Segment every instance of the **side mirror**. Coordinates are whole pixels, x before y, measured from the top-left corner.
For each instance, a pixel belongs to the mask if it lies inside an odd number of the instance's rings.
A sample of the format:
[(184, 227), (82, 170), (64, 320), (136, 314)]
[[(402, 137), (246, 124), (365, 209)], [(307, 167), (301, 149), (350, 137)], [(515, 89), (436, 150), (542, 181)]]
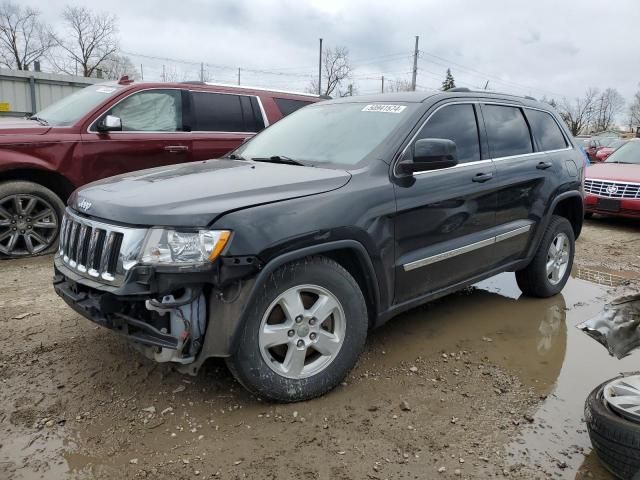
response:
[(454, 166), (458, 164), (455, 142), (447, 139), (421, 139), (414, 144), (413, 151), (413, 158), (405, 160), (399, 161), (399, 168), (403, 173), (410, 174), (416, 172), (441, 169)]
[(97, 128), (99, 132), (122, 131), (122, 123), (120, 117), (115, 116), (111, 115), (107, 115), (98, 123)]

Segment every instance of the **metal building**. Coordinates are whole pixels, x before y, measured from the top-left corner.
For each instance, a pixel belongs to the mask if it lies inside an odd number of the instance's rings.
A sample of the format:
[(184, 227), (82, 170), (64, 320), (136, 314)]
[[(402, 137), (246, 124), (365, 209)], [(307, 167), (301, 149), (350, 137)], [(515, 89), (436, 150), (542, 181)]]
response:
[(92, 78), (28, 71), (18, 71), (6, 69), (0, 69), (0, 116), (8, 116), (21, 117), (32, 114), (75, 91), (95, 83), (105, 82), (105, 79)]

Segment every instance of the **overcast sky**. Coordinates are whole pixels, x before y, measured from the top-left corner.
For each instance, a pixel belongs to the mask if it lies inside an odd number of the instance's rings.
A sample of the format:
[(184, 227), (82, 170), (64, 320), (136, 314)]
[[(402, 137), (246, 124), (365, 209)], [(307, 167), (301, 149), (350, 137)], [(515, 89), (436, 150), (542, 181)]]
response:
[[(95, 10), (107, 10), (119, 16), (120, 46), (137, 65), (143, 64), (145, 80), (158, 80), (163, 65), (195, 80), (200, 73), (198, 64), (178, 63), (167, 59), (206, 62), (208, 74), (216, 81), (236, 82), (237, 67), (243, 67), (242, 83), (301, 90), (317, 75), (318, 38), (323, 37), (327, 46), (347, 46), (354, 68), (354, 85), (359, 93), (379, 91), (382, 73), (388, 79), (410, 79), (414, 36), (419, 34), (421, 54), (417, 84), (424, 89), (440, 87), (447, 67), (451, 68), (458, 86), (483, 87), (488, 79), (490, 89), (535, 96), (559, 97), (580, 95), (589, 87), (616, 87), (628, 101), (640, 83), (640, 45), (637, 33), (640, 25), (640, 0), (620, 0), (609, 3), (584, 0), (538, 0), (532, 1), (394, 0), (299, 0), (109, 0), (83, 3)], [(17, 0), (38, 8), (49, 22), (57, 25), (66, 0)], [(257, 73), (249, 70), (266, 70), (273, 73)], [(156, 60), (139, 55), (166, 58)]]

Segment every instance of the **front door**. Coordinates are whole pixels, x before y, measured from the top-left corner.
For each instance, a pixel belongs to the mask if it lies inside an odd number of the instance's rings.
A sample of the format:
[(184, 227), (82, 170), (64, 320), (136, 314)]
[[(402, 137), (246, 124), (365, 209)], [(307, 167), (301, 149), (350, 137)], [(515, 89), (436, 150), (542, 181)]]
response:
[(491, 244), (494, 240), (495, 211), (497, 206), (497, 196), (494, 187), (495, 168), (492, 161), (486, 157), (486, 148), (481, 146), (477, 107), (472, 103), (456, 103), (437, 107), (404, 153), (410, 153), (414, 142), (424, 138), (449, 139), (456, 143), (458, 165), (448, 168), (416, 173), (410, 182), (400, 182), (395, 185), (397, 212), (395, 219), (396, 252), (395, 279), (395, 302), (400, 303), (462, 282), (492, 267)]
[[(191, 159), (191, 141), (183, 127), (182, 94), (179, 89), (152, 89), (137, 92), (121, 100), (97, 117), (82, 136), (81, 149), (81, 159), (84, 178), (94, 180), (131, 171), (185, 162)], [(98, 131), (97, 124), (107, 115), (112, 115), (121, 119), (122, 131), (102, 133)]]

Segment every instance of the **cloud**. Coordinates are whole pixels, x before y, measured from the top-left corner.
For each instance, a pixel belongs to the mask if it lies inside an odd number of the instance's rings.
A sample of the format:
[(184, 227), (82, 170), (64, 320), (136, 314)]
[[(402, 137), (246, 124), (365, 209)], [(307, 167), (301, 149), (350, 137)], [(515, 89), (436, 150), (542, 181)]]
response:
[[(601, 88), (616, 87), (628, 100), (636, 89), (639, 78), (636, 66), (637, 48), (633, 33), (640, 22), (640, 3), (636, 0), (619, 0), (614, 8), (604, 8), (596, 2), (544, 0), (524, 3), (487, 0), (481, 3), (458, 0), (407, 0), (394, 2), (373, 0), (215, 0), (136, 0), (112, 0), (91, 5), (96, 10), (108, 8), (119, 17), (122, 49), (130, 53), (193, 61), (182, 63), (131, 55), (134, 64), (143, 64), (146, 79), (159, 77), (163, 64), (183, 71), (192, 78), (197, 78), (200, 62), (208, 63), (207, 69), (218, 81), (235, 81), (238, 66), (244, 69), (242, 79), (247, 83), (278, 88), (303, 89), (317, 73), (318, 38), (322, 37), (328, 46), (342, 45), (349, 48), (355, 69), (354, 80), (362, 94), (377, 91), (381, 74), (389, 79), (410, 77), (414, 36), (419, 34), (422, 53), (419, 64), (418, 85), (429, 88), (438, 88), (449, 66), (460, 86), (481, 87), (488, 81), (491, 88), (517, 94), (552, 97), (573, 96), (591, 86)], [(67, 0), (19, 0), (41, 10), (52, 23), (56, 23)], [(258, 73), (250, 70), (277, 70), (279, 74)]]

